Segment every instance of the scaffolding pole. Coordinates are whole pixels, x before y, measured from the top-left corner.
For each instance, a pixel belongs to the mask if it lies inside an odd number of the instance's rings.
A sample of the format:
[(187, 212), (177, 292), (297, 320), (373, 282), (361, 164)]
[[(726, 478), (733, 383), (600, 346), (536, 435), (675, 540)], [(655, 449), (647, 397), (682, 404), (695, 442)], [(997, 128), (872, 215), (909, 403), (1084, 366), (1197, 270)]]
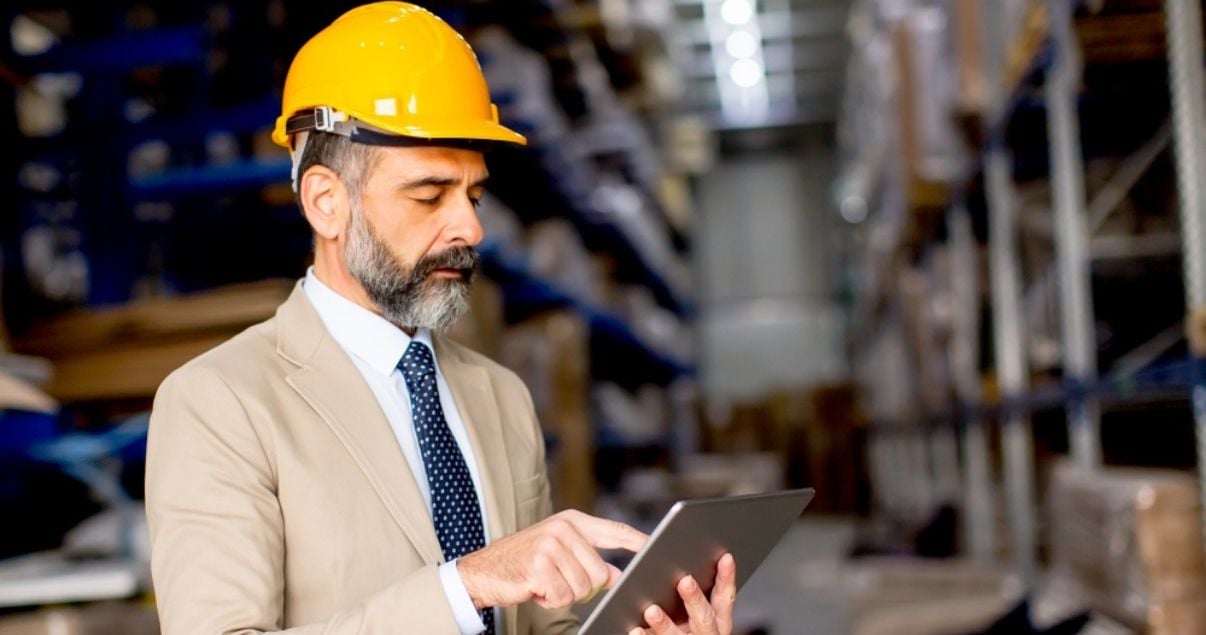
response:
[[(1204, 113), (1203, 48), (1202, 15), (1199, 0), (1165, 0), (1165, 10), (1173, 117), (1173, 131), (1182, 235), (1182, 248), (1187, 309), (1186, 329), (1191, 351), (1195, 359), (1193, 380), (1192, 401), (1197, 439), (1197, 451), (1201, 496), (1206, 497), (1206, 380), (1203, 370), (1206, 359), (1206, 236), (1206, 206), (1201, 185), (1206, 174), (1203, 170), (1204, 151), (1202, 137), (1206, 120)], [(1206, 515), (1206, 498), (1201, 508)]]
[[(1005, 399), (1022, 396), (1028, 387), (1025, 346), (1022, 328), (1020, 273), (1017, 251), (1017, 210), (1012, 181), (1012, 160), (999, 139), (992, 139), (985, 157), (985, 164), (990, 220), (990, 262), (995, 360), (1000, 394)], [(1033, 442), (1028, 413), (1019, 408), (1004, 408), (1002, 412), (1002, 442), (1004, 458), (1004, 481), (1015, 570), (1030, 589), (1036, 582), (1035, 547), (1035, 512), (1033, 488)]]
[[(950, 344), (950, 366), (952, 370), (954, 389), (961, 404), (978, 404), (981, 400), (978, 362), (979, 356), (980, 300), (979, 277), (975, 240), (969, 210), (959, 201), (948, 210), (947, 217), (951, 255), (951, 286), (954, 308), (953, 332)], [(976, 562), (987, 565), (993, 562), (996, 552), (994, 509), (995, 497), (992, 484), (988, 447), (983, 418), (971, 414), (964, 422), (960, 441), (962, 453), (964, 512), (964, 529), (967, 536), (967, 551)]]
[(1096, 345), (1092, 302), (1089, 239), (1085, 207), (1084, 174), (1076, 100), (1079, 89), (1081, 67), (1079, 51), (1072, 28), (1072, 14), (1075, 3), (1068, 0), (1049, 0), (1050, 25), (1054, 51), (1053, 65), (1047, 75), (1045, 87), (1052, 188), (1060, 294), (1060, 307), (1064, 377), (1070, 390), (1067, 411), (1069, 441), (1076, 464), (1085, 469), (1096, 469), (1101, 463), (1099, 402), (1085, 393), (1083, 387), (1095, 381), (1097, 373)]

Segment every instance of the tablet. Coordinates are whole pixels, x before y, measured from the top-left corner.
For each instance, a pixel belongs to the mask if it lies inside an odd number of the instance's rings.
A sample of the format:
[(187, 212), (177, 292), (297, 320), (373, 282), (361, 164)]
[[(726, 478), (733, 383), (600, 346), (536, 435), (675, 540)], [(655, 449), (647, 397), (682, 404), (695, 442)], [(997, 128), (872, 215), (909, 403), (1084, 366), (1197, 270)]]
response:
[(708, 594), (714, 583), (717, 563), (725, 552), (733, 554), (737, 569), (737, 589), (741, 588), (812, 499), (815, 490), (809, 488), (755, 495), (678, 501), (660, 522), (641, 551), (636, 554), (617, 582), (603, 598), (581, 628), (578, 635), (627, 635), (631, 629), (644, 626), (643, 611), (652, 604), (657, 604), (678, 623), (687, 621), (686, 609), (676, 590), (677, 583), (686, 575), (691, 574)]

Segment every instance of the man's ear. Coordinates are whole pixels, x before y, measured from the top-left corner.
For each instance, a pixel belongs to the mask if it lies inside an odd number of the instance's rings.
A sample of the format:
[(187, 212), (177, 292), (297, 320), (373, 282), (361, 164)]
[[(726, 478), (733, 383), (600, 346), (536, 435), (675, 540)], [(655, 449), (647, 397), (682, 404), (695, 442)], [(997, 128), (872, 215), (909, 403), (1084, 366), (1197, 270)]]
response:
[(346, 227), (348, 205), (346, 191), (337, 173), (323, 165), (311, 165), (301, 177), (299, 187), (299, 197), (306, 218), (316, 235), (325, 239), (334, 240), (340, 236)]

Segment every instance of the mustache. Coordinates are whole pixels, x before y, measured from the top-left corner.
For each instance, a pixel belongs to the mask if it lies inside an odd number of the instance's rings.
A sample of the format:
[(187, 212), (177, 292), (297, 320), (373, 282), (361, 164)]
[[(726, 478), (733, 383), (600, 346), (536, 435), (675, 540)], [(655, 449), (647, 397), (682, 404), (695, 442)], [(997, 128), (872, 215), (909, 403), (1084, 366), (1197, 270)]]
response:
[(453, 247), (441, 252), (425, 256), (418, 261), (414, 267), (412, 277), (418, 280), (424, 280), (436, 270), (445, 269), (456, 270), (461, 273), (463, 279), (469, 280), (480, 265), (480, 255), (474, 247), (462, 246), (464, 247)]

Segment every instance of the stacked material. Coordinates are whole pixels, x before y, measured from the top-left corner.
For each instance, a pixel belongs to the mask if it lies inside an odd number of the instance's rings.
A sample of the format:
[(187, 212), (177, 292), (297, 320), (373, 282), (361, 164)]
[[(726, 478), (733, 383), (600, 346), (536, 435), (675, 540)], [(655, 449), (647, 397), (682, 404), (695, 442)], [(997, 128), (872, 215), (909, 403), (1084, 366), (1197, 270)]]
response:
[(1189, 474), (1165, 470), (1108, 468), (1088, 474), (1069, 463), (1062, 463), (1054, 470), (1050, 499), (1051, 545), (1054, 572), (1080, 583), (1092, 608), (1133, 626), (1146, 628), (1154, 635), (1186, 635), (1206, 633), (1206, 581), (1200, 525), (1200, 507), (1196, 480)]
[(186, 296), (144, 300), (113, 308), (81, 310), (35, 325), (23, 339), (14, 343), (19, 352), (45, 357), (53, 363), (54, 375), (47, 389), (52, 396), (64, 402), (151, 397), (166, 375), (187, 361), (214, 347), (251, 325), (271, 317), (293, 288), (290, 281), (272, 280), (222, 288)]

